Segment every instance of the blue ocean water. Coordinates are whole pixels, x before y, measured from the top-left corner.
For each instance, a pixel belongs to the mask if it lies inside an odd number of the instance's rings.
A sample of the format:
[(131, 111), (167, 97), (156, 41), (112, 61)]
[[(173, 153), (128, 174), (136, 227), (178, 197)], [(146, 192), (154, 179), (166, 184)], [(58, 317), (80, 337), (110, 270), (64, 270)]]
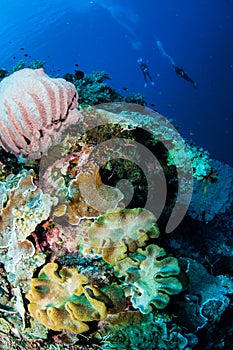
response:
[[(30, 60), (37, 59), (46, 61), (45, 69), (48, 74), (56, 75), (74, 71), (76, 63), (86, 74), (96, 70), (104, 70), (112, 77), (111, 84), (116, 90), (123, 94), (140, 92), (144, 95), (148, 105), (153, 104), (157, 110), (167, 118), (172, 118), (175, 126), (179, 126), (181, 134), (208, 150), (212, 157), (228, 163), (233, 166), (233, 143), (232, 139), (233, 107), (233, 1), (227, 0), (103, 0), (39, 0), (0, 0), (0, 36), (1, 40), (0, 67), (10, 68), (20, 59)], [(178, 66), (182, 67), (197, 84), (198, 88), (194, 89), (192, 84), (177, 76), (169, 59), (161, 53), (156, 41), (160, 41), (166, 52)], [(143, 77), (136, 60), (141, 57), (148, 66), (156, 85), (144, 87)]]

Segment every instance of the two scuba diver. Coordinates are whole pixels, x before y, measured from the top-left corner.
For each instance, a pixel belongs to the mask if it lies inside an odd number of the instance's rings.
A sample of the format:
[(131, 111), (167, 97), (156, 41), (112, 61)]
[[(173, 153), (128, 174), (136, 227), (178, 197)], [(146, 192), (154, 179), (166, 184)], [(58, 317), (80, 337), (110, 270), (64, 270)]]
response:
[[(156, 41), (158, 47), (162, 55), (166, 57), (169, 60), (173, 67), (177, 76), (178, 76), (191, 83), (192, 85), (195, 89), (197, 88), (197, 84), (196, 83), (186, 72), (183, 68), (176, 65), (174, 59), (169, 55), (167, 53), (164, 49), (162, 44), (160, 41)], [(144, 86), (146, 87), (148, 83), (148, 80), (150, 80), (151, 85), (155, 85), (154, 84), (153, 80), (149, 72), (149, 69), (147, 65), (143, 62), (142, 58), (139, 58), (137, 61), (140, 68), (143, 74), (145, 82)]]

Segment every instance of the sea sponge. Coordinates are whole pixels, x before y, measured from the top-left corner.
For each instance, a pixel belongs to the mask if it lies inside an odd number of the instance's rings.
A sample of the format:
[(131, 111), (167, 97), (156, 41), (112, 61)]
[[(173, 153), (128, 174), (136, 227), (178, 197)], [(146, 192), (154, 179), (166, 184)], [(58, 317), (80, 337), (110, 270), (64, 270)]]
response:
[(31, 284), (31, 288), (26, 296), (30, 303), (28, 307), (31, 316), (35, 318), (41, 323), (54, 331), (69, 330), (76, 333), (82, 333), (89, 330), (89, 325), (85, 322), (97, 321), (102, 320), (106, 317), (108, 313), (115, 313), (125, 308), (125, 300), (121, 288), (115, 285), (101, 289), (95, 286), (91, 285), (87, 277), (78, 273), (76, 269), (63, 267), (59, 272), (57, 263), (48, 263), (41, 270), (37, 278), (33, 278)]
[(183, 288), (182, 284), (176, 276), (180, 274), (180, 270), (177, 259), (173, 257), (166, 257), (166, 253), (164, 249), (156, 245), (150, 244), (144, 250), (140, 248), (135, 253), (119, 262), (116, 267), (116, 270), (119, 271), (119, 276), (126, 275), (126, 282), (128, 286), (126, 289), (126, 295), (131, 296), (131, 301), (134, 307), (138, 309), (143, 313), (148, 313), (152, 310), (151, 303), (157, 308), (162, 309), (166, 307), (170, 299), (169, 295), (174, 295), (180, 293)]
[(104, 260), (112, 265), (116, 265), (118, 261), (125, 258), (134, 252), (140, 247), (145, 246), (145, 242), (150, 238), (157, 238), (159, 235), (159, 230), (156, 224), (156, 219), (154, 214), (143, 208), (125, 209), (116, 208), (109, 210), (104, 214), (98, 217), (89, 229), (88, 231), (89, 245), (96, 253), (101, 254)]
[(26, 68), (16, 72), (5, 78), (0, 82), (0, 145), (5, 149), (11, 151), (15, 154), (30, 158), (40, 158), (43, 153), (46, 153), (51, 146), (60, 141), (61, 132), (67, 126), (78, 121), (82, 115), (76, 110), (78, 95), (74, 85), (60, 78), (51, 78), (45, 74), (43, 68), (35, 69)]

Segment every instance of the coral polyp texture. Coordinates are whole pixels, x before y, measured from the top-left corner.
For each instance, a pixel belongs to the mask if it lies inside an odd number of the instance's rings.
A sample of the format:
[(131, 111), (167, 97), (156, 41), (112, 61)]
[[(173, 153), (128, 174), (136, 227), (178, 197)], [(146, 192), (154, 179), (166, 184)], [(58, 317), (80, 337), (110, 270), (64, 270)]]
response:
[(11, 151), (15, 154), (30, 158), (40, 158), (55, 142), (59, 142), (61, 135), (61, 131), (68, 125), (78, 121), (80, 119), (80, 115), (76, 108), (78, 104), (78, 94), (73, 84), (60, 78), (51, 78), (45, 74), (43, 68), (35, 69), (25, 68), (14, 73), (2, 80), (0, 84), (0, 145), (7, 150)]
[(91, 285), (87, 277), (78, 273), (76, 269), (68, 268), (62, 268), (59, 272), (57, 263), (47, 263), (39, 273), (38, 278), (33, 278), (31, 284), (31, 288), (26, 297), (31, 301), (28, 308), (31, 315), (44, 325), (49, 328), (56, 331), (67, 330), (77, 333), (82, 333), (89, 330), (89, 326), (87, 322), (104, 320), (108, 314), (119, 312), (125, 308), (125, 302), (122, 290), (117, 285), (99, 289), (98, 287)]

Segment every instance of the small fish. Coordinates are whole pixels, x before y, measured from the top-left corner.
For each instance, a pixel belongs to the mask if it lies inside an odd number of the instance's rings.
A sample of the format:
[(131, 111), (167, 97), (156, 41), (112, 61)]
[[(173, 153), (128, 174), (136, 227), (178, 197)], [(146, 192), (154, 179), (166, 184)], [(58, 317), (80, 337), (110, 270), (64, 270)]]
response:
[(20, 50), (24, 50), (23, 46), (22, 48), (21, 46)]
[(127, 87), (123, 87), (124, 92), (125, 91), (128, 91), (128, 88)]
[(78, 67), (80, 65), (77, 63), (76, 62), (75, 67)]

